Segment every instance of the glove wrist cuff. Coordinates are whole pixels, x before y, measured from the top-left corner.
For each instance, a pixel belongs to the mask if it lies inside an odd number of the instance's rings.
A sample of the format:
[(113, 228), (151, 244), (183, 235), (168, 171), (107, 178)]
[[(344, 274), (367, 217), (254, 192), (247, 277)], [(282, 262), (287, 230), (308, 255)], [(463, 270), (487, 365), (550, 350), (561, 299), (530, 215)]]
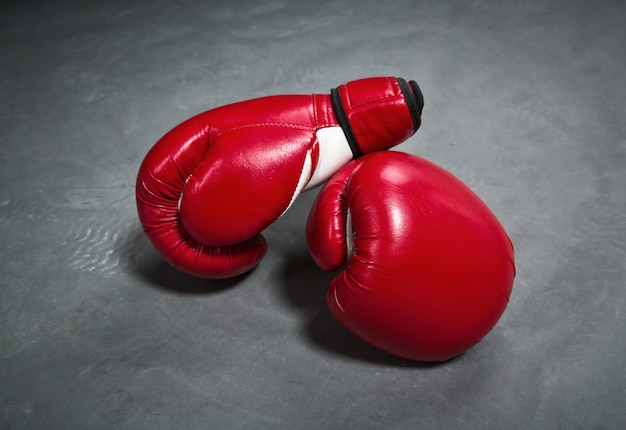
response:
[(422, 94), (416, 82), (412, 81), (408, 82), (401, 78), (379, 77), (352, 81), (332, 89), (330, 97), (333, 111), (337, 121), (344, 133), (353, 155), (353, 160), (364, 154), (387, 149), (403, 142), (416, 132), (421, 123), (421, 113), (424, 104)]

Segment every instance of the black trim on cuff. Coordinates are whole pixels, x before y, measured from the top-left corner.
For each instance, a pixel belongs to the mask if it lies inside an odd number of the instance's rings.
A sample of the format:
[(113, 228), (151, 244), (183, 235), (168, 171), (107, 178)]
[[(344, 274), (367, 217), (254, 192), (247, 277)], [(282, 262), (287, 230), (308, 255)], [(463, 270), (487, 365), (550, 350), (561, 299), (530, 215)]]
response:
[(363, 155), (350, 124), (342, 103), (338, 88), (333, 88), (331, 91), (331, 101), (333, 110), (338, 121), (345, 135), (353, 155), (353, 160)]
[(413, 123), (413, 128), (414, 132), (417, 131), (421, 124), (421, 115), (424, 104), (423, 95), (418, 85), (414, 80), (410, 81), (408, 86), (404, 78), (396, 78), (407, 104)]

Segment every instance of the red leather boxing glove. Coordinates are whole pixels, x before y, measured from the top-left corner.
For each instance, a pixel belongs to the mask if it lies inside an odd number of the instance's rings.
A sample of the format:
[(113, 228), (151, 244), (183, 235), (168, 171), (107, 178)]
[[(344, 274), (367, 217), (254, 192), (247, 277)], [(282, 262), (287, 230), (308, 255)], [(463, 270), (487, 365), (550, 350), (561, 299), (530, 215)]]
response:
[(196, 276), (216, 278), (234, 276), (252, 269), (264, 255), (267, 245), (260, 233), (286, 211), (299, 193), (322, 183), (344, 164), (364, 153), (387, 149), (409, 138), (419, 128), (423, 99), (417, 83), (399, 78), (377, 77), (353, 81), (331, 90), (331, 94), (269, 96), (219, 107), (200, 114), (182, 123), (163, 136), (147, 154), (139, 170), (136, 186), (136, 197), (139, 216), (145, 232), (155, 247), (173, 266)]
[(503, 227), (482, 200), (456, 177), (431, 162), (409, 154), (391, 151), (369, 154), (346, 165), (333, 176), (321, 190), (312, 208), (307, 224), (307, 243), (314, 261), (325, 270), (343, 269), (331, 284), (327, 296), (327, 302), (334, 316), (352, 332), (375, 347), (402, 358), (421, 361), (443, 361), (461, 353), (480, 341), (494, 326), (506, 308), (515, 276), (513, 247)]

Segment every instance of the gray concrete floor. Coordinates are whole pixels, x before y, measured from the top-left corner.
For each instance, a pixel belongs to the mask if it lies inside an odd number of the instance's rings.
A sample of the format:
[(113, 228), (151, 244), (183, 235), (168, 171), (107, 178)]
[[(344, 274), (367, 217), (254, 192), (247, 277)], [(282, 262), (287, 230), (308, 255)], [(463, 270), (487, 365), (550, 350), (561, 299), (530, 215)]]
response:
[[(0, 429), (550, 429), (623, 429), (626, 424), (626, 179), (626, 50), (626, 2), (617, 1), (292, 1), (6, 1), (0, 1), (0, 233)], [(344, 81), (374, 75), (395, 75), (419, 81), (426, 101), (421, 131), (397, 149), (426, 157), (460, 177), (486, 201), (511, 235), (516, 251), (518, 273), (508, 310), (485, 341), (458, 358), (439, 365), (416, 364), (392, 358), (356, 340), (331, 318), (323, 297), (332, 275), (317, 270), (304, 244), (304, 222), (317, 190), (304, 194), (286, 215), (264, 232), (271, 248), (260, 266), (249, 275), (226, 281), (207, 281), (180, 274), (163, 263), (144, 237), (136, 215), (133, 186), (138, 166), (148, 149), (167, 130), (196, 113), (226, 103), (268, 94), (325, 92)]]

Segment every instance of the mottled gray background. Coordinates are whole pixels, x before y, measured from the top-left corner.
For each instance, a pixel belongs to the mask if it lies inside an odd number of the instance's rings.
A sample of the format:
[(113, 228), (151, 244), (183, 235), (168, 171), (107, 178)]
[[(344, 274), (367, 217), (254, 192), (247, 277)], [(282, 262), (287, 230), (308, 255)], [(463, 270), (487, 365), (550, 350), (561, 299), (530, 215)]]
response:
[[(0, 1), (0, 235), (0, 429), (623, 429), (626, 424), (626, 190), (626, 50), (626, 3), (621, 1), (544, 0), (494, 1), (146, 1)], [(415, 364), (387, 356), (353, 338), (328, 314), (323, 295), (332, 276), (317, 269), (308, 256), (303, 237), (306, 217), (317, 190), (302, 196), (287, 214), (265, 232), (271, 250), (257, 269), (245, 277), (219, 282), (194, 279), (164, 265), (142, 234), (136, 215), (133, 186), (139, 163), (152, 144), (170, 128), (196, 113), (226, 103), (268, 94), (323, 92), (348, 80), (375, 75), (395, 75), (419, 81), (426, 99), (421, 131), (398, 149), (424, 156), (459, 176), (485, 200), (509, 232), (516, 247), (518, 274), (509, 307), (497, 326), (482, 343), (457, 359), (438, 365)]]

